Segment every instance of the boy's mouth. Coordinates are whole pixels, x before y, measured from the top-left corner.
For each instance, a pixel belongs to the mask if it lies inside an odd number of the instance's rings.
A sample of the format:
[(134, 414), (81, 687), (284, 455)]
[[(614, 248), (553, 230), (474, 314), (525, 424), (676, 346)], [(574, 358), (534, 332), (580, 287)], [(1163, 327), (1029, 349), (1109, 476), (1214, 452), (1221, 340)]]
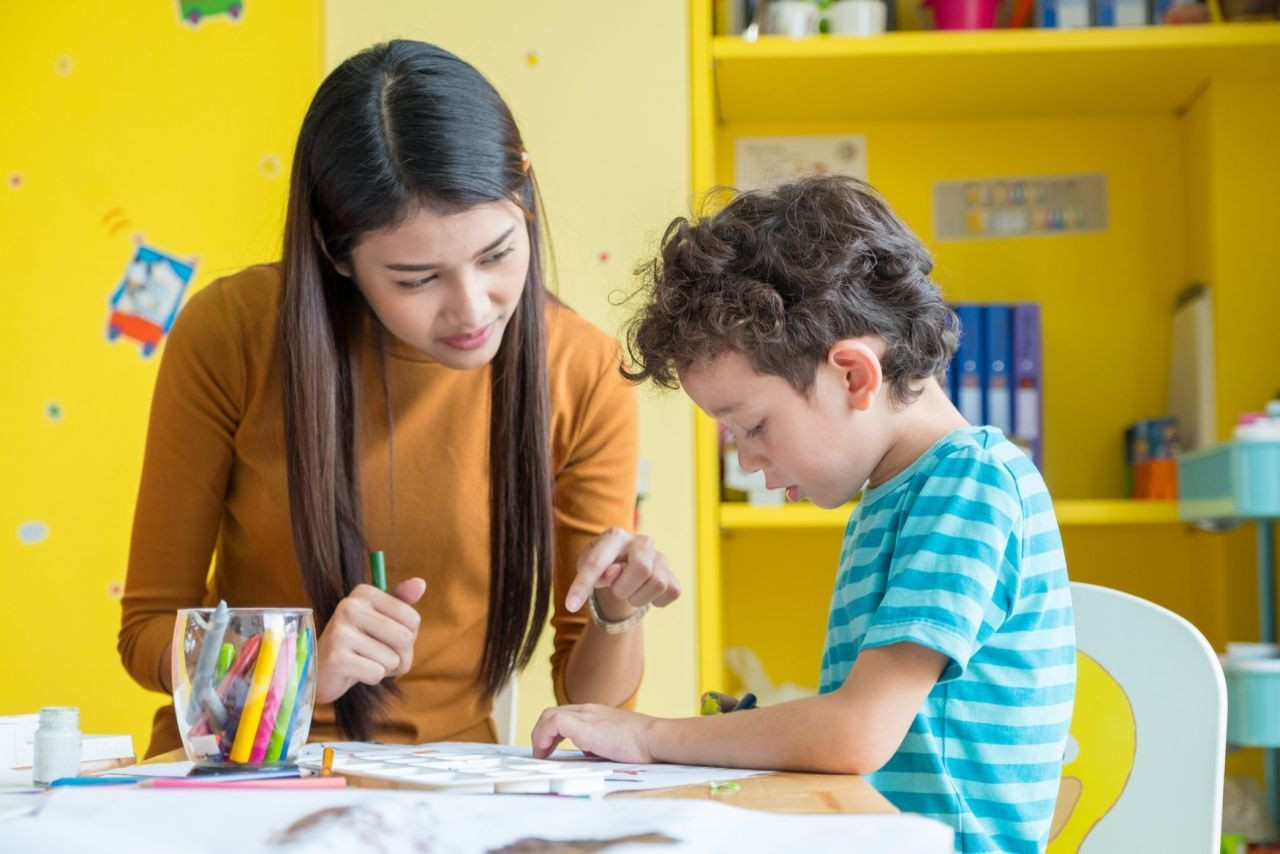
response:
[(786, 487), (786, 495), (789, 501), (798, 501), (801, 497), (801, 492), (798, 485), (793, 485)]

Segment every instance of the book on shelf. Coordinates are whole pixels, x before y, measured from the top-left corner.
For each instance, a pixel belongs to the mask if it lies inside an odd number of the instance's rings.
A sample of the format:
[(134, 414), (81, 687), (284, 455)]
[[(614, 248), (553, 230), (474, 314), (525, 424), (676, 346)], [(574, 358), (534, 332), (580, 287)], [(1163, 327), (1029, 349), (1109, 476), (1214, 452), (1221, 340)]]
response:
[(961, 327), (960, 343), (947, 375), (950, 396), (962, 415), (970, 424), (995, 426), (1028, 454), (1039, 467), (1043, 464), (1042, 338), (1040, 306), (1035, 303), (963, 303), (953, 305)]

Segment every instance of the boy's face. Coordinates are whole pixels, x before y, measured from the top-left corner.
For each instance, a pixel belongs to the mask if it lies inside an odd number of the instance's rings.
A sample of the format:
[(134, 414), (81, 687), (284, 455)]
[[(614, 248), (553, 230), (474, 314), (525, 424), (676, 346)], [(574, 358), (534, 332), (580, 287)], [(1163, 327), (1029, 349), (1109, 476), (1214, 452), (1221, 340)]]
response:
[(757, 372), (740, 352), (730, 351), (710, 361), (696, 363), (680, 375), (681, 385), (698, 407), (733, 432), (741, 466), (748, 472), (764, 470), (769, 488), (786, 488), (789, 499), (807, 498), (820, 507), (833, 508), (853, 499), (882, 455), (872, 413), (856, 407), (849, 392), (847, 375), (827, 364), (819, 365), (809, 397), (800, 394), (783, 378)]

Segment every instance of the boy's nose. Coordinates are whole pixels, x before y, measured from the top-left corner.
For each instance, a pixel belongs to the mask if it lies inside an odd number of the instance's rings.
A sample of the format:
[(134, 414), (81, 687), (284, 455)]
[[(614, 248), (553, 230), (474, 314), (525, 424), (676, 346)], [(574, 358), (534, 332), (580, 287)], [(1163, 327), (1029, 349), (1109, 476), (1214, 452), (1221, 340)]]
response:
[(740, 444), (738, 447), (738, 459), (740, 467), (747, 473), (753, 473), (759, 471), (764, 467), (765, 459), (763, 455), (755, 451), (751, 450)]

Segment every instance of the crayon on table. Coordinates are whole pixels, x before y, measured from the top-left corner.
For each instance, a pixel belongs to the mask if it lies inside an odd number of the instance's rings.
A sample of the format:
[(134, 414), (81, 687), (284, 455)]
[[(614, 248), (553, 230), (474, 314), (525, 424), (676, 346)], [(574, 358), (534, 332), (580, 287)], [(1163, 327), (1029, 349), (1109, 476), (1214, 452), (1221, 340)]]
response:
[(330, 746), (323, 747), (321, 777), (330, 777), (332, 774), (332, 770), (334, 758), (334, 749)]
[(212, 779), (170, 778), (155, 778), (141, 785), (162, 789), (325, 789), (346, 788), (346, 778), (341, 776), (309, 776), (275, 779), (223, 781)]

